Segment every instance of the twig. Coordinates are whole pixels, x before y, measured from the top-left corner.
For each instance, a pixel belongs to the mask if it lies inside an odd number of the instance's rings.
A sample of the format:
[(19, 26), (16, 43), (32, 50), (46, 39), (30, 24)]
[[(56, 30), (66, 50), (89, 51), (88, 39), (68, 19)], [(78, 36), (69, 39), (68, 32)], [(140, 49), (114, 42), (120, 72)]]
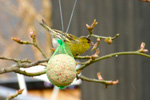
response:
[(93, 30), (98, 23), (98, 21), (97, 23), (95, 18), (93, 22), (91, 25), (86, 24), (86, 26), (89, 32), (89, 35), (87, 35), (87, 38), (94, 37), (98, 39), (97, 43), (95, 45), (92, 50), (93, 50), (99, 45), (100, 39), (105, 39), (105, 43), (106, 42), (109, 44), (111, 44), (115, 38), (116, 39), (119, 35), (120, 34), (117, 34), (113, 37), (108, 36), (110, 37), (95, 35), (97, 34), (93, 34)]
[(45, 54), (41, 49), (36, 43), (32, 43), (33, 47), (34, 46), (40, 51), (44, 58), (47, 58)]
[(34, 32), (31, 28), (30, 30), (30, 36), (32, 39), (32, 43), (31, 44), (38, 49), (45, 59), (46, 57), (47, 59), (46, 55), (37, 44), (36, 39), (36, 35), (35, 30)]
[(18, 68), (19, 67), (25, 68), (38, 65), (45, 62), (48, 62), (49, 58), (46, 59), (38, 60), (34, 62), (27, 64), (19, 64)]
[(85, 68), (89, 65), (95, 62), (109, 58), (120, 55), (137, 55), (144, 56), (150, 58), (150, 55), (143, 53), (141, 53), (137, 51), (129, 51), (127, 52), (119, 52), (106, 55), (100, 57), (96, 59), (91, 61), (90, 63), (86, 63), (86, 64), (77, 69), (77, 72), (79, 70), (83, 70)]
[(98, 21), (97, 23), (95, 18), (93, 22), (91, 25), (86, 24), (86, 26), (89, 32), (89, 35), (87, 36), (88, 38), (92, 36), (93, 32), (93, 30), (98, 23)]
[(96, 42), (91, 50), (93, 51), (94, 50), (99, 46), (100, 42), (100, 38), (97, 38), (97, 42)]
[(19, 62), (22, 63), (30, 63), (32, 62), (27, 59), (22, 60), (10, 58), (4, 57), (0, 57), (1, 60), (6, 60), (13, 61), (17, 63)]
[(19, 89), (21, 90), (16, 91), (16, 93), (7, 97), (6, 100), (10, 100), (16, 97), (21, 94), (22, 94), (22, 93), (24, 89)]
[(77, 78), (82, 80), (85, 81), (98, 83), (102, 83), (102, 84), (106, 85), (106, 87), (109, 85), (114, 85), (119, 83), (119, 81), (118, 80), (114, 81), (109, 81), (96, 79), (88, 78), (82, 75), (80, 75), (78, 76), (77, 74)]
[(38, 76), (46, 73), (46, 70), (45, 70), (38, 72), (31, 73), (29, 72), (23, 71), (19, 69), (20, 70), (16, 70), (13, 72), (17, 73), (22, 74), (26, 76), (32, 76), (30, 77), (34, 76)]
[[(21, 71), (20, 68), (28, 68), (29, 67), (38, 65), (45, 62), (48, 62), (49, 59), (42, 59), (44, 60), (40, 60), (27, 64), (17, 64), (16, 66), (10, 67), (0, 68), (0, 74), (11, 72), (15, 72), (29, 76), (30, 75), (31, 76), (30, 72), (29, 74), (26, 72)], [(35, 76), (36, 76), (40, 74), (45, 73), (43, 72), (39, 73), (36, 73)]]
[(94, 59), (98, 58), (99, 52), (100, 54), (99, 48), (97, 48), (95, 54), (94, 54), (90, 56), (86, 55), (88, 56), (76, 56), (73, 58), (78, 59)]
[(98, 35), (93, 34), (93, 30), (98, 23), (98, 21), (97, 23), (95, 18), (93, 22), (91, 25), (86, 24), (86, 26), (89, 32), (89, 35), (87, 36), (88, 38), (93, 37), (101, 39), (108, 39), (108, 38), (112, 40), (116, 39), (119, 35), (120, 34), (117, 34), (113, 37), (100, 36)]
[[(91, 34), (91, 38), (92, 37), (103, 39), (109, 38), (110, 37), (96, 35), (97, 34)], [(111, 37), (112, 40), (117, 39), (115, 38), (119, 37), (120, 34), (117, 34), (113, 37)]]
[(120, 36), (119, 32), (118, 34), (116, 34), (113, 38), (112, 36), (112, 40), (113, 40)]
[(73, 58), (78, 59), (90, 59), (92, 57), (90, 56), (86, 55), (88, 56), (76, 56)]
[(11, 39), (20, 44), (32, 45), (38, 49), (45, 59), (46, 57), (47, 59), (46, 55), (37, 44), (36, 41), (36, 35), (34, 31), (32, 30), (30, 30), (30, 37), (32, 38), (32, 42), (28, 41), (24, 41), (17, 38), (12, 37)]
[(6, 67), (0, 68), (0, 74), (11, 72), (14, 72), (16, 70), (21, 70), (17, 67), (19, 66), (15, 66), (11, 67)]
[(46, 70), (38, 72), (30, 73), (25, 71), (19, 70), (21, 69), (17, 66), (12, 66), (14, 67), (10, 67), (2, 68), (0, 70), (0, 74), (11, 72), (13, 72), (21, 74), (28, 76), (38, 76), (43, 74), (46, 73)]

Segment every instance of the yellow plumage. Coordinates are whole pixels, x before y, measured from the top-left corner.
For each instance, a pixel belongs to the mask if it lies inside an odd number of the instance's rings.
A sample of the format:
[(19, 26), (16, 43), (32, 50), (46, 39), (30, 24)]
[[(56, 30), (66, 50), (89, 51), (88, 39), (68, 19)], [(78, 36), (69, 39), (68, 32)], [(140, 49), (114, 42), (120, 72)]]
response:
[(65, 39), (65, 34), (63, 33), (62, 35), (62, 31), (57, 30), (53, 29), (51, 29), (42, 19), (42, 23), (40, 23), (44, 28), (48, 30), (52, 38), (52, 44), (55, 49), (56, 49), (59, 44), (57, 43), (57, 39), (59, 39), (64, 40), (64, 41), (69, 47), (74, 57), (75, 56), (79, 55), (81, 54), (88, 50), (90, 48), (91, 40), (86, 37), (82, 37), (84, 36), (78, 38), (78, 37), (75, 36), (67, 33), (66, 37)]

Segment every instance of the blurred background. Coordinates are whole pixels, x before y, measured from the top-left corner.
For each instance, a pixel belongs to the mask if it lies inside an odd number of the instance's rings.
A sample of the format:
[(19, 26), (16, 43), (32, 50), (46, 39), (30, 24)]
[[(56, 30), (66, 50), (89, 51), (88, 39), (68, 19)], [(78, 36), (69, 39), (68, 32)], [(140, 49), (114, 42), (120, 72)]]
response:
[[(95, 18), (99, 23), (94, 30), (94, 34), (108, 36), (113, 36), (118, 33), (120, 34), (120, 37), (114, 40), (113, 44), (109, 45), (101, 40), (100, 47), (100, 56), (111, 53), (115, 52), (124, 51), (130, 51), (139, 50), (141, 42), (146, 42), (146, 49), (150, 50), (150, 3), (142, 2), (138, 0), (79, 0), (77, 4), (70, 28), (68, 32), (77, 36), (88, 35), (88, 31), (86, 28), (85, 24), (91, 24)], [(44, 58), (34, 47), (30, 46), (20, 45), (12, 41), (10, 37), (15, 37), (24, 40), (30, 40), (29, 33), (29, 29), (31, 28), (35, 29), (37, 36), (38, 43), (44, 52), (46, 52), (50, 57), (51, 53), (50, 50), (51, 44), (50, 37), (48, 33), (40, 25), (41, 19), (43, 19), (53, 28), (61, 30), (61, 23), (59, 11), (59, 7), (58, 0), (0, 0), (0, 56), (9, 57), (20, 59), (28, 58), (33, 61)], [(84, 82), (80, 85), (72, 88), (68, 88), (60, 91), (58, 96), (58, 100), (150, 100), (150, 77), (150, 60), (144, 57), (134, 55), (126, 56), (120, 56), (101, 61), (91, 65), (83, 70), (83, 74), (88, 77), (93, 78), (97, 78), (96, 74), (100, 72), (105, 80), (119, 80), (119, 85), (109, 86), (105, 90), (104, 85), (96, 83)], [(50, 100), (50, 97), (52, 92), (53, 86), (43, 85), (46, 83), (30, 78), (26, 77), (26, 81), (29, 94)], [(16, 89), (19, 89), (15, 72), (7, 74), (0, 75), (0, 86), (4, 86)], [(62, 7), (64, 19), (64, 23), (65, 29), (67, 26), (74, 2), (74, 0), (62, 0)], [(0, 60), (0, 67), (8, 67), (14, 64), (12, 62), (4, 61)], [(89, 54), (92, 52), (89, 51), (85, 54)], [(0, 94), (4, 91), (0, 90)]]

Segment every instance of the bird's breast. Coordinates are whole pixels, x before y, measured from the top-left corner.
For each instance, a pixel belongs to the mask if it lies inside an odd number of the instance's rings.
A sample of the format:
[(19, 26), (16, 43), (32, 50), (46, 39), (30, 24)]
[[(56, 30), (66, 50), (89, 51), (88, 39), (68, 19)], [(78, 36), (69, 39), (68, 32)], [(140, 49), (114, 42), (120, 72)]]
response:
[(53, 38), (52, 41), (53, 48), (55, 48), (56, 49), (59, 45), (59, 43), (58, 43), (56, 38)]

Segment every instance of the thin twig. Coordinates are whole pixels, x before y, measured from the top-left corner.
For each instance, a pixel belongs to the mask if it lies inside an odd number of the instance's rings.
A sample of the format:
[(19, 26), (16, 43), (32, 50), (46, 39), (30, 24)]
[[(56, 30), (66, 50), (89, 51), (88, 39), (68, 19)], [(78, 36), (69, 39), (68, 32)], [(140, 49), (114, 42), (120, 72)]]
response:
[(101, 83), (107, 86), (109, 85), (113, 85), (118, 84), (119, 81), (118, 80), (114, 81), (108, 80), (110, 81), (96, 79), (88, 78), (82, 75), (77, 76), (78, 79), (82, 79), (81, 80), (90, 82)]
[(32, 62), (27, 59), (22, 60), (11, 58), (4, 57), (0, 57), (1, 60), (6, 60), (13, 61), (17, 63), (19, 62), (22, 63), (30, 63)]
[(20, 63), (22, 64), (17, 64), (17, 65), (12, 67), (8, 67), (0, 68), (0, 74), (11, 72), (14, 72), (22, 74), (29, 76), (31, 76), (31, 74), (35, 75), (36, 76), (40, 74), (45, 73), (43, 71), (38, 73), (28, 73), (20, 70), (20, 68), (26, 68), (38, 65), (45, 62), (48, 62), (49, 59), (42, 59), (44, 60), (39, 60), (28, 64), (24, 64)]
[(38, 65), (45, 62), (48, 62), (49, 58), (46, 59), (38, 60), (34, 62), (27, 64), (19, 64), (18, 67), (22, 68), (26, 68)]
[(77, 72), (79, 70), (83, 70), (85, 68), (89, 65), (95, 62), (109, 58), (120, 55), (137, 55), (144, 56), (150, 58), (150, 55), (143, 53), (142, 53), (135, 51), (129, 51), (127, 52), (119, 52), (106, 55), (100, 57), (96, 59), (91, 61), (90, 63), (86, 63), (86, 64), (77, 69)]
[(38, 76), (46, 73), (46, 70), (41, 71), (39, 72), (35, 72), (33, 73), (20, 70), (16, 70), (13, 72), (17, 73), (22, 74), (26, 76), (32, 76), (30, 77), (34, 76)]
[(33, 45), (40, 51), (44, 58), (47, 58), (45, 54), (37, 44), (31, 44)]
[(16, 91), (16, 93), (7, 97), (6, 100), (10, 100), (16, 97), (21, 94), (22, 94), (22, 93), (24, 89), (19, 89), (21, 90)]
[(2, 68), (0, 70), (0, 74), (11, 72), (13, 72), (25, 75), (26, 76), (38, 76), (46, 73), (46, 70), (40, 71), (41, 72), (36, 72), (32, 73), (20, 70), (21, 69), (17, 66), (12, 66), (14, 67), (10, 67)]
[(17, 38), (13, 38), (13, 36), (11, 39), (20, 44), (32, 45), (38, 49), (45, 59), (46, 57), (47, 59), (46, 55), (37, 44), (36, 41), (35, 37), (32, 37), (32, 42), (28, 41), (24, 41)]
[(98, 21), (97, 23), (95, 18), (93, 22), (91, 25), (86, 24), (86, 26), (89, 32), (89, 35), (86, 37), (90, 38), (92, 36), (93, 32), (93, 30), (98, 23)]
[(78, 59), (90, 59), (92, 57), (90, 56), (86, 55), (88, 56), (76, 56), (73, 58)]
[[(96, 35), (97, 34), (91, 34), (91, 38), (92, 37), (103, 39), (109, 38), (110, 37)], [(119, 37), (119, 34), (117, 34), (113, 37), (111, 37), (112, 40), (117, 39), (115, 38)]]

